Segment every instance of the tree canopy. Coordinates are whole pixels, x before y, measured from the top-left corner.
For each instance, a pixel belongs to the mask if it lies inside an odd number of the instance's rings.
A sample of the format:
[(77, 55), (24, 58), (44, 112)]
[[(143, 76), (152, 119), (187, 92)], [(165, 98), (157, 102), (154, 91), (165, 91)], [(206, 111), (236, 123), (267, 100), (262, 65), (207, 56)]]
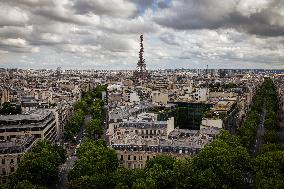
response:
[(21, 188), (25, 186), (28, 188), (33, 188), (33, 184), (35, 186), (50, 187), (56, 184), (58, 180), (58, 166), (63, 163), (66, 159), (66, 152), (61, 146), (57, 146), (46, 140), (43, 140), (36, 143), (32, 148), (32, 150), (24, 155), (23, 159), (18, 166), (17, 171), (11, 177), (9, 185), (9, 188)]
[(2, 105), (1, 109), (0, 110), (0, 114), (3, 115), (17, 114), (21, 114), (21, 106), (17, 105), (14, 105), (9, 102), (4, 102)]

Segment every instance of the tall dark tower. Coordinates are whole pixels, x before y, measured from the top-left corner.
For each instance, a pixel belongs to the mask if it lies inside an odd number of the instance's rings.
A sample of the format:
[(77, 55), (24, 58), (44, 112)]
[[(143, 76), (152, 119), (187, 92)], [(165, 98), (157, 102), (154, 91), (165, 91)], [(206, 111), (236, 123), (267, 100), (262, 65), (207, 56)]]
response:
[(144, 52), (143, 39), (143, 35), (140, 35), (140, 44), (139, 59), (137, 63), (137, 68), (135, 72), (134, 71), (134, 76), (136, 80), (136, 81), (141, 82), (146, 79), (148, 74), (147, 75), (146, 65), (144, 57)]

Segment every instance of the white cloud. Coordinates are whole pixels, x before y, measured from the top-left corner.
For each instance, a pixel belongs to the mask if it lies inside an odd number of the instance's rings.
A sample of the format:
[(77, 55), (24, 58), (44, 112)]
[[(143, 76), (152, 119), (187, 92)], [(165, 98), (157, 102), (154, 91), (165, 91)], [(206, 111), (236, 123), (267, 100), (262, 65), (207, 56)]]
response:
[(29, 20), (28, 14), (21, 9), (17, 7), (13, 7), (5, 5), (0, 3), (0, 26), (24, 26)]
[(93, 13), (97, 15), (107, 15), (115, 17), (120, 17), (124, 18), (131, 17), (135, 16), (137, 13), (137, 8), (134, 3), (131, 2), (127, 0), (79, 0), (75, 0), (74, 7), (78, 13), (84, 13), (82, 14), (89, 13)]
[(18, 47), (25, 47), (27, 46), (27, 42), (23, 39), (19, 38), (15, 39), (9, 38), (7, 39), (2, 39), (1, 42), (3, 45)]

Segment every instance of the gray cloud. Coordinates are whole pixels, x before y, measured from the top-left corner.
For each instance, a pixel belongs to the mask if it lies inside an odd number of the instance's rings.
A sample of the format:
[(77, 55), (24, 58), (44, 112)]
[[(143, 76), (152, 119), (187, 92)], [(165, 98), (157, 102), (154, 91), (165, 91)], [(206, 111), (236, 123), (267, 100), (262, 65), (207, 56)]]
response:
[(150, 20), (145, 20), (145, 18), (140, 17), (138, 18), (131, 19), (125, 20), (126, 19), (109, 18), (105, 18), (101, 19), (101, 22), (99, 26), (98, 27), (102, 29), (113, 33), (122, 34), (136, 34), (138, 35), (142, 33), (154, 33), (158, 31), (159, 30), (159, 26), (155, 23)]
[(134, 3), (131, 2), (127, 0), (118, 0), (114, 1), (110, 0), (75, 0), (73, 8), (77, 11), (76, 12), (80, 14), (93, 13), (97, 15), (108, 15), (117, 17), (121, 17), (125, 18), (130, 17), (137, 15), (137, 8)]
[(155, 0), (131, 0), (136, 4), (137, 4), (140, 9), (145, 9), (149, 8), (153, 6), (155, 2)]
[(170, 6), (170, 4), (163, 1), (159, 1), (157, 4), (158, 8), (163, 9), (171, 7)]
[(165, 33), (160, 36), (160, 40), (167, 44), (171, 45), (175, 45), (180, 46), (181, 44), (179, 40), (180, 39), (177, 39), (176, 35), (175, 35), (171, 33)]
[(3, 2), (13, 5), (18, 4), (16, 5), (25, 6), (33, 7), (46, 6), (51, 6), (56, 4), (56, 1), (52, 0), (2, 0)]
[(174, 1), (170, 7), (161, 11), (154, 19), (159, 24), (168, 27), (180, 30), (195, 29), (206, 29), (229, 28), (234, 28), (254, 34), (266, 36), (279, 36), (284, 35), (284, 15), (283, 11), (284, 7), (284, 2), (281, 0), (273, 0), (267, 1), (261, 0), (256, 2), (255, 0), (229, 0), (223, 1), (201, 0), (197, 1), (191, 0), (181, 0), (179, 1)]
[(1, 0), (0, 5), (0, 53), (6, 56), (1, 56), (0, 67), (9, 61), (14, 63), (10, 65), (41, 67), (58, 67), (58, 63), (66, 68), (79, 66), (88, 67), (96, 66), (100, 68), (134, 68), (137, 61), (137, 53), (139, 49), (139, 34), (145, 34), (145, 56), (148, 67), (157, 68), (203, 66), (209, 64), (217, 66), (225, 66), (233, 62), (239, 63), (243, 61), (257, 67), (258, 65), (270, 67), (279, 66), (283, 58), (284, 39), (283, 34), (284, 21), (283, 16), (283, 3), (279, 0), (228, 0), (224, 1), (202, 0), (147, 0), (20, 0)]

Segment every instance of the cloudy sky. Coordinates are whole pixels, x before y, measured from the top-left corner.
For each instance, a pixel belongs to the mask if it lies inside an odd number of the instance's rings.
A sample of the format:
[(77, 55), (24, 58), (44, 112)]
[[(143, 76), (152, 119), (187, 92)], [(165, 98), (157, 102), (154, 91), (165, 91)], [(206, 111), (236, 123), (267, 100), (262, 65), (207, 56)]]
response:
[(0, 0), (0, 67), (25, 68), (52, 68), (61, 67), (65, 69), (135, 69), (138, 57), (139, 45), (139, 35), (144, 33), (145, 43), (145, 56), (147, 67), (151, 69), (180, 68), (206, 68), (206, 64), (211, 68), (284, 68), (284, 0), (278, 0)]

